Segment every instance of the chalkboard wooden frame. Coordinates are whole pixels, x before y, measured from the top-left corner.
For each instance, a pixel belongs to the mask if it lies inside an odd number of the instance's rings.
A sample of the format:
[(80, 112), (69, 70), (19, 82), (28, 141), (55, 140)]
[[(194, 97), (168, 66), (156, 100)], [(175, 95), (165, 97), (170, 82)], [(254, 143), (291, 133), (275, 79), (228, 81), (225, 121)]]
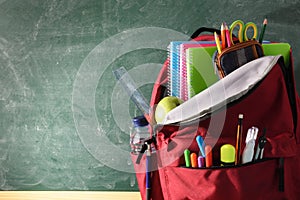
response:
[(21, 199), (26, 200), (37, 200), (41, 199), (48, 200), (80, 200), (84, 199), (95, 200), (103, 199), (110, 200), (115, 200), (120, 199), (127, 200), (139, 200), (141, 199), (140, 194), (139, 192), (99, 192), (77, 191), (2, 191), (4, 192), (0, 192), (0, 200), (17, 200)]

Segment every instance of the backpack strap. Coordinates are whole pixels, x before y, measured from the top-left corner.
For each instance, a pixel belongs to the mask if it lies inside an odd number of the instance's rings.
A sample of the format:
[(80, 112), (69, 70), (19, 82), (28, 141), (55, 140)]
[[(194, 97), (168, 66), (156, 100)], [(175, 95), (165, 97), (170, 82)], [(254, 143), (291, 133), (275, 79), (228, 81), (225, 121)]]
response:
[[(219, 29), (203, 27), (198, 28), (191, 36), (192, 41), (193, 40), (202, 41), (210, 41), (214, 40), (213, 32), (214, 33), (215, 32), (217, 32), (218, 36), (219, 34), (220, 36), (221, 32)], [(201, 34), (205, 32), (213, 33), (211, 34), (213, 35), (208, 35), (198, 36)]]

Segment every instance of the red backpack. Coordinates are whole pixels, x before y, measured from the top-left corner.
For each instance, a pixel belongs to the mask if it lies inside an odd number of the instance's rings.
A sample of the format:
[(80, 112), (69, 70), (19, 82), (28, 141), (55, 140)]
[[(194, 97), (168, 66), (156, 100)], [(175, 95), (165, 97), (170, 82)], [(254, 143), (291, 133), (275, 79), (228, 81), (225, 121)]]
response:
[[(300, 191), (297, 186), (300, 181), (300, 130), (299, 126), (300, 102), (295, 86), (292, 54), (290, 50), (290, 66), (285, 66), (282, 57), (276, 60), (269, 72), (257, 83), (242, 96), (210, 114), (185, 124), (173, 124), (162, 126), (154, 126), (152, 141), (156, 142), (156, 152), (151, 154), (151, 199), (156, 200), (165, 199), (187, 199), (191, 200), (212, 199), (300, 199)], [(238, 117), (239, 113), (244, 113), (243, 129), (242, 150), (245, 146), (244, 142), (248, 128), (255, 126), (260, 130), (258, 138), (262, 134), (262, 130), (266, 128), (265, 136), (267, 140), (264, 150), (264, 158), (260, 161), (229, 167), (219, 167), (220, 147), (223, 143), (235, 144)], [(208, 142), (215, 143), (213, 150), (214, 167), (197, 169), (184, 167), (183, 151), (187, 148), (192, 152), (199, 152), (199, 148), (195, 139), (199, 134)], [(163, 66), (154, 85), (150, 107), (154, 107), (161, 100), (165, 93), (168, 76), (167, 73), (168, 59)], [(146, 165), (146, 155), (142, 154), (132, 156), (142, 199), (146, 199), (146, 175), (145, 171)], [(193, 37), (197, 40), (214, 40), (212, 35)], [(223, 122), (218, 125), (218, 120), (224, 120)], [(255, 151), (258, 144), (256, 139)]]

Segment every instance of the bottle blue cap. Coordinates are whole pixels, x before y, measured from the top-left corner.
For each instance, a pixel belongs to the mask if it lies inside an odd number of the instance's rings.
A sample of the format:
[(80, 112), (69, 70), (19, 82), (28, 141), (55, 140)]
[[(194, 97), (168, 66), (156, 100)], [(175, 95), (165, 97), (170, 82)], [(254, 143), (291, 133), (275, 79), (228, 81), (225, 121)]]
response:
[(133, 122), (134, 126), (147, 126), (149, 124), (145, 117), (143, 116), (138, 116), (134, 118), (133, 117)]

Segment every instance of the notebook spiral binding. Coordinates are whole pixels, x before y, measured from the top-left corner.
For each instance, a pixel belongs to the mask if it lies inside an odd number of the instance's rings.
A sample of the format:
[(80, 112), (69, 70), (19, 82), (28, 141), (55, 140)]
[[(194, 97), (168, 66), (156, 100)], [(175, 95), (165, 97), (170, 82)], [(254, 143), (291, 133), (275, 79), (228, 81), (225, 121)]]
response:
[(188, 100), (187, 91), (187, 80), (186, 63), (186, 57), (184, 44), (181, 44), (180, 47), (180, 79), (180, 98), (184, 101)]
[(167, 67), (167, 79), (168, 77), (167, 86), (167, 95), (170, 96), (171, 94), (171, 89), (172, 81), (171, 74), (170, 59), (171, 59), (170, 56), (170, 50), (171, 52), (170, 47), (171, 49), (170, 45), (170, 43), (167, 48), (167, 60), (168, 58)]
[(180, 77), (179, 62), (180, 56), (179, 47), (182, 42), (183, 41), (172, 41), (169, 46), (168, 50), (169, 62), (170, 63), (168, 69), (168, 77), (169, 83), (168, 87), (169, 95), (172, 96), (180, 97)]

